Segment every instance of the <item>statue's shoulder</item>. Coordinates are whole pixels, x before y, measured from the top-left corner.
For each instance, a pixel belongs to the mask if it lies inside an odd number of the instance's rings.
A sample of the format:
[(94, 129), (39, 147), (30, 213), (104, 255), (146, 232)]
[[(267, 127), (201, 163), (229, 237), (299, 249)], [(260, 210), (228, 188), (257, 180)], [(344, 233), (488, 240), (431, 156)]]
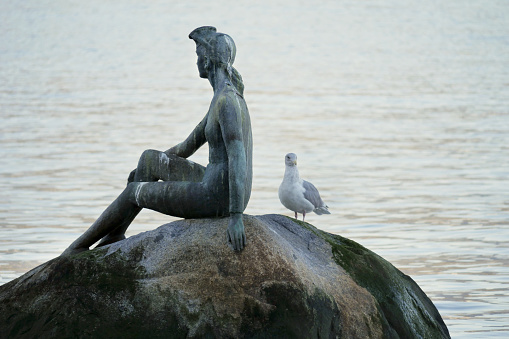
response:
[(243, 100), (243, 98), (238, 92), (235, 88), (234, 86), (229, 86), (227, 85), (219, 92), (215, 95), (215, 99), (216, 107), (221, 108), (231, 107), (233, 104), (233, 108), (238, 106), (238, 102), (239, 100)]
[(236, 99), (240, 98), (243, 100), (244, 100), (243, 96), (235, 86), (229, 81), (227, 81), (223, 91), (225, 92), (225, 94), (232, 97), (232, 99)]

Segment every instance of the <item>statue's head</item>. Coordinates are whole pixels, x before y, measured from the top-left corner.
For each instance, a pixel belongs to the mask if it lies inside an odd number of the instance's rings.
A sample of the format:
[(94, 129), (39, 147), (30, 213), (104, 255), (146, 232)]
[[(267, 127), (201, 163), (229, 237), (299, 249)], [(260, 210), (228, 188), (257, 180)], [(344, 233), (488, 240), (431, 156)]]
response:
[(205, 57), (216, 65), (225, 67), (229, 72), (235, 59), (236, 49), (234, 41), (229, 35), (222, 33), (217, 33), (216, 28), (211, 26), (204, 26), (194, 30), (189, 34), (189, 38), (195, 41), (197, 45), (197, 48), (203, 48), (205, 51)]
[(198, 58), (198, 66), (201, 78), (202, 77), (207, 79), (209, 70), (214, 66), (222, 68), (226, 70), (229, 78), (241, 96), (243, 93), (244, 87), (241, 76), (236, 69), (232, 66), (235, 59), (236, 51), (236, 47), (234, 41), (229, 35), (222, 33), (217, 33), (216, 28), (211, 26), (204, 26), (193, 30), (188, 37), (196, 42)]

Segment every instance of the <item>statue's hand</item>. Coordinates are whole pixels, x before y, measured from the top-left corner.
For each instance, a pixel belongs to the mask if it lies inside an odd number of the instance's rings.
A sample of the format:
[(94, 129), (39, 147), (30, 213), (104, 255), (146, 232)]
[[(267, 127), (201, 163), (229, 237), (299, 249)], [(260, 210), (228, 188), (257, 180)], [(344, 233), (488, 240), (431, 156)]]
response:
[(231, 248), (236, 251), (240, 251), (245, 247), (246, 243), (246, 237), (241, 213), (235, 213), (230, 216), (229, 221), (227, 232), (227, 241)]
[(132, 170), (134, 171), (130, 171), (132, 172), (130, 173), (127, 181), (129, 182), (127, 183), (130, 183), (134, 181), (134, 178), (136, 173), (136, 169)]

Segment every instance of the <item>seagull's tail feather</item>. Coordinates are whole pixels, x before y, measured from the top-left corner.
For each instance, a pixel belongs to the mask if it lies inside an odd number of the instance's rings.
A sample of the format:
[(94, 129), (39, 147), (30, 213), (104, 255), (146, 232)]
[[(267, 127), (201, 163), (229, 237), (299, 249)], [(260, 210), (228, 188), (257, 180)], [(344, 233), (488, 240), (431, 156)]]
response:
[(324, 206), (319, 207), (312, 211), (315, 213), (319, 215), (326, 214), (330, 214), (332, 213), (328, 210), (328, 206), (324, 205)]

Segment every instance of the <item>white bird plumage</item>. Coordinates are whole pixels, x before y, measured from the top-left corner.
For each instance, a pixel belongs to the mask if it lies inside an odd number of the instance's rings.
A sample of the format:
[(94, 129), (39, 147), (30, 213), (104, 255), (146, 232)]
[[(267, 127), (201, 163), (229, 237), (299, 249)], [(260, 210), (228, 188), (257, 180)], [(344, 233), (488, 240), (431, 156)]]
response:
[(297, 219), (297, 213), (303, 214), (303, 222), (306, 214), (312, 211), (319, 215), (324, 214), (330, 214), (328, 207), (322, 200), (318, 191), (313, 184), (300, 178), (297, 166), (297, 156), (293, 153), (288, 153), (285, 157), (285, 172), (283, 180), (279, 188), (278, 194), (281, 202), (284, 206), (295, 213), (295, 218)]

